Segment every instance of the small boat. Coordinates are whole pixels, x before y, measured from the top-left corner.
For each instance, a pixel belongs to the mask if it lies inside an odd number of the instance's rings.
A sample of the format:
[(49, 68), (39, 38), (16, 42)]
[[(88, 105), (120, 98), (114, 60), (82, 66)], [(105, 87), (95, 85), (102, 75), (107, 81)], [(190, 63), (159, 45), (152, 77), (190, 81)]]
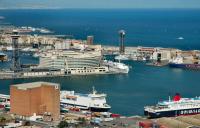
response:
[(185, 38), (181, 37), (176, 38), (179, 40), (183, 40)]

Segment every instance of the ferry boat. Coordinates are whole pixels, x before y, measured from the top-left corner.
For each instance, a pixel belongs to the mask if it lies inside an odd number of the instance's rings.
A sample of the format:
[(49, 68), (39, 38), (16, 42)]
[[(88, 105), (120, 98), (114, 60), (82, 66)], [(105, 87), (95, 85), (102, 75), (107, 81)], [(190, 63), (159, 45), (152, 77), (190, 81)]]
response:
[(171, 60), (170, 59), (169, 66), (171, 67), (178, 68), (193, 69), (200, 69), (200, 60), (192, 60), (194, 59), (188, 60), (191, 62), (185, 62), (183, 57), (179, 56), (175, 58)]
[(126, 65), (120, 62), (115, 62), (107, 60), (104, 60), (103, 64), (106, 66), (108, 66), (109, 71), (121, 73), (128, 73), (129, 71), (129, 66)]
[(96, 112), (105, 112), (107, 111), (112, 107), (106, 103), (106, 94), (98, 94), (94, 87), (93, 88), (93, 92), (89, 94), (84, 94), (76, 93), (73, 91), (61, 91), (60, 94), (60, 100), (61, 108), (67, 108), (74, 107), (79, 108), (83, 110), (88, 110)]
[(173, 100), (172, 101), (169, 96), (169, 99), (170, 100), (162, 101), (158, 102), (155, 106), (145, 106), (144, 109), (144, 115), (150, 118), (170, 117), (173, 117), (185, 115), (191, 115), (200, 114), (200, 97), (188, 98), (181, 98), (180, 94), (177, 93), (173, 98)]

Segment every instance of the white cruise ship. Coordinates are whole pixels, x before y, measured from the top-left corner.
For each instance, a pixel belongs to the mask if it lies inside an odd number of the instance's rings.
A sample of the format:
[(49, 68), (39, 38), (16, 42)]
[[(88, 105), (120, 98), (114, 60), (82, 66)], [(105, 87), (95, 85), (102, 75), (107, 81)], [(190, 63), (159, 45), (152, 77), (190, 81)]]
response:
[(65, 70), (65, 74), (74, 74), (78, 75), (87, 74), (104, 74), (109, 72), (108, 67), (104, 66), (101, 66), (102, 56), (100, 51), (82, 51), (64, 50), (54, 50), (56, 51), (52, 51), (46, 52), (41, 54), (39, 64), (39, 68), (58, 69), (63, 69)]
[(108, 111), (111, 107), (106, 102), (106, 94), (98, 94), (94, 88), (93, 87), (93, 92), (89, 94), (84, 94), (76, 93), (73, 91), (61, 91), (60, 96), (60, 101), (61, 107), (65, 108), (66, 107), (75, 107), (86, 110), (90, 110), (96, 112), (104, 112)]
[(188, 98), (181, 98), (180, 94), (177, 93), (174, 97), (172, 101), (171, 99), (164, 101), (158, 102), (156, 105), (152, 106), (145, 106), (144, 109), (144, 114), (150, 118), (168, 117), (172, 117), (186, 115), (191, 115), (200, 114), (200, 97)]
[(126, 65), (120, 62), (115, 62), (107, 60), (104, 60), (103, 64), (106, 66), (108, 66), (109, 71), (120, 73), (128, 73), (129, 71), (129, 66)]

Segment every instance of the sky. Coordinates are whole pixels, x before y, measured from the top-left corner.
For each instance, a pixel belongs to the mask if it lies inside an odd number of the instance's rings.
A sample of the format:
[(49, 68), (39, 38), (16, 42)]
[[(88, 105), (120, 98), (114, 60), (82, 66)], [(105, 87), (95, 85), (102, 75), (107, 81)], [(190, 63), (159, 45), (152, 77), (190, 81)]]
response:
[(59, 8), (109, 8), (107, 9), (112, 8), (199, 8), (200, 10), (200, 0), (0, 0), (0, 9), (22, 9), (27, 8), (38, 9), (43, 8), (47, 9), (50, 8), (54, 9)]

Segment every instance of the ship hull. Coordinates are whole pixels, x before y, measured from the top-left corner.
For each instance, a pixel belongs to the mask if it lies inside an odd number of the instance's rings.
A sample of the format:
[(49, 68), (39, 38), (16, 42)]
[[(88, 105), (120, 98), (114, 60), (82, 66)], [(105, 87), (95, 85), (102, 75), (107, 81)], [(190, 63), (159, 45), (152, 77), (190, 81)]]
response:
[(125, 73), (126, 75), (129, 71), (129, 69), (122, 69), (111, 67), (109, 67), (109, 71), (114, 72)]
[(60, 103), (63, 105), (60, 107), (70, 107), (68, 108), (73, 107), (74, 107), (78, 108), (82, 110), (89, 110), (93, 112), (106, 112), (110, 110), (110, 107), (90, 107), (82, 105), (73, 104), (65, 103)]
[(153, 112), (144, 111), (144, 115), (148, 117), (149, 118), (154, 118), (167, 117), (171, 117), (182, 116), (191, 115), (200, 114), (200, 108), (195, 108), (191, 109), (184, 109), (178, 110), (166, 111), (162, 111), (153, 113)]
[(200, 69), (200, 64), (179, 64), (169, 63), (169, 66), (175, 68), (179, 68), (192, 69)]
[(89, 110), (93, 112), (107, 112), (111, 109), (109, 108), (102, 108), (90, 107)]

